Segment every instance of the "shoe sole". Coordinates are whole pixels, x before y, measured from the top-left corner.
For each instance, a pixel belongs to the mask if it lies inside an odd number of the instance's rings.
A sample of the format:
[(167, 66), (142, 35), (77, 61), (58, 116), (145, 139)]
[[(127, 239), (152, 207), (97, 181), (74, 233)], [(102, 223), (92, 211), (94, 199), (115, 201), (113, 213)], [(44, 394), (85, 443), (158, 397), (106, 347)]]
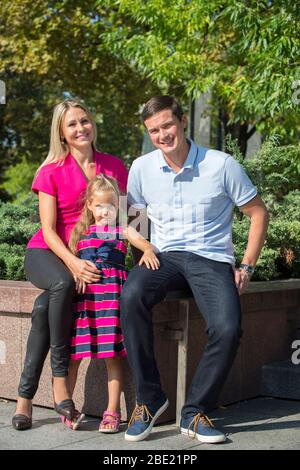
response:
[(81, 422), (85, 417), (85, 414), (81, 413), (79, 417), (73, 424), (73, 429), (75, 432), (78, 428)]
[(151, 423), (147, 429), (142, 433), (138, 435), (135, 436), (131, 435), (125, 433), (125, 440), (133, 442), (137, 442), (143, 440), (147, 438), (151, 432), (156, 420), (157, 420), (160, 415), (168, 408), (169, 404), (168, 398), (165, 403), (162, 406), (156, 413), (153, 418)]
[(200, 442), (206, 443), (210, 443), (212, 444), (224, 442), (226, 441), (226, 437), (225, 435), (215, 436), (208, 436), (200, 435), (190, 430), (188, 430), (184, 428), (180, 428), (181, 434), (185, 435), (192, 438), (196, 437)]
[(61, 417), (61, 421), (64, 426), (68, 429), (72, 431), (76, 431), (78, 429), (81, 422), (84, 419), (85, 415), (86, 414), (81, 413), (77, 420), (72, 422), (73, 423), (69, 425), (65, 420), (68, 419), (62, 416)]
[(28, 430), (32, 428), (32, 423), (26, 424), (22, 426), (22, 424), (19, 428), (16, 424), (13, 423), (12, 425), (15, 430), (19, 431), (23, 431)]
[(111, 434), (114, 433), (118, 433), (119, 431), (119, 429), (115, 430), (117, 429), (111, 429), (107, 428), (109, 429), (99, 429), (98, 432), (103, 433), (107, 433)]

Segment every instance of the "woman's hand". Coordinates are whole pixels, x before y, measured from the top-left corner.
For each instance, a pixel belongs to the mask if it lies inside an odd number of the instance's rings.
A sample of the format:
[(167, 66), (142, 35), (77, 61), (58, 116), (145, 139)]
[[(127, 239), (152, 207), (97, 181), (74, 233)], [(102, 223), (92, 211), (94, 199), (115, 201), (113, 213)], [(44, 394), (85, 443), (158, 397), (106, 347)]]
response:
[(76, 290), (78, 294), (84, 294), (86, 290), (86, 282), (80, 279), (77, 279), (76, 284)]
[(72, 273), (74, 277), (76, 284), (78, 280), (83, 281), (86, 283), (98, 282), (101, 276), (101, 272), (97, 268), (91, 261), (85, 260), (80, 259), (74, 256), (74, 258), (68, 265), (68, 267)]
[(158, 259), (153, 250), (153, 249), (150, 248), (145, 250), (143, 255), (139, 262), (139, 266), (142, 266), (140, 265), (145, 264), (146, 265), (148, 269), (152, 269), (155, 270), (159, 269), (160, 263)]

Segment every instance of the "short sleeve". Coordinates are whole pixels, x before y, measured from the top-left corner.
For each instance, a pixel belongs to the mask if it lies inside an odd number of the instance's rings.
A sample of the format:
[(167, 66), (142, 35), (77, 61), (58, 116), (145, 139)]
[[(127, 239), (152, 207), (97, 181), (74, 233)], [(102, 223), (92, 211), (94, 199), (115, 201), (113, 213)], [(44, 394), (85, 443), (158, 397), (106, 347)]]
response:
[(97, 171), (107, 176), (113, 177), (117, 182), (121, 193), (126, 193), (127, 182), (128, 176), (128, 171), (125, 165), (120, 159), (115, 156), (108, 154), (104, 154), (96, 151), (95, 158), (97, 162), (97, 166), (98, 170)]
[(121, 192), (126, 193), (127, 184), (128, 178), (128, 171), (123, 162), (119, 160), (118, 172), (116, 173), (115, 177), (118, 183), (119, 188)]
[(138, 170), (137, 166), (133, 163), (130, 169), (128, 179), (127, 192), (128, 202), (129, 206), (132, 206), (137, 209), (142, 209), (147, 207), (147, 204), (142, 194), (141, 182), (141, 177)]
[(41, 168), (35, 177), (32, 184), (32, 191), (38, 195), (39, 191), (46, 193), (52, 196), (56, 196), (57, 194), (57, 186), (55, 181), (55, 177), (53, 169), (49, 168), (49, 166), (46, 166)]
[(233, 202), (238, 206), (242, 206), (248, 202), (252, 199), (257, 195), (257, 188), (253, 184), (246, 173), (242, 166), (232, 157), (229, 155), (225, 162), (224, 171), (224, 181), (225, 189), (227, 193)]

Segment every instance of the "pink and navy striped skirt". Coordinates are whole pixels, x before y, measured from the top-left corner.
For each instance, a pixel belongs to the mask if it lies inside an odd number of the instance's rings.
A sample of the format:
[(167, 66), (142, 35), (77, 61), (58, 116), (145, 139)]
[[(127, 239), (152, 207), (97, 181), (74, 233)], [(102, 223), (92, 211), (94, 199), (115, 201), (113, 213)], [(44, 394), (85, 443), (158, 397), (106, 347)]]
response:
[(102, 270), (102, 276), (99, 283), (87, 284), (85, 294), (78, 294), (74, 306), (74, 321), (71, 338), (71, 359), (76, 360), (84, 358), (106, 358), (126, 355), (120, 323), (120, 316), (119, 299), (123, 285), (127, 277), (125, 267), (104, 262), (96, 266)]

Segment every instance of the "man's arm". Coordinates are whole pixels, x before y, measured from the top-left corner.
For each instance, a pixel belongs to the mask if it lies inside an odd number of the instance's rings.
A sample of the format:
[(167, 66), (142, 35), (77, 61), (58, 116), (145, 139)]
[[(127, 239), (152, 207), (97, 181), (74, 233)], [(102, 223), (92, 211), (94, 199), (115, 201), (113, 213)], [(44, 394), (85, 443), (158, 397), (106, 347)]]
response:
[[(248, 237), (248, 243), (243, 257), (242, 264), (247, 264), (255, 267), (265, 240), (269, 221), (269, 215), (266, 207), (260, 196), (258, 194), (249, 202), (239, 208), (241, 212), (250, 218), (251, 222)], [(235, 272), (235, 281), (240, 294), (242, 294), (246, 289), (250, 280), (250, 276), (244, 269), (237, 269)]]

